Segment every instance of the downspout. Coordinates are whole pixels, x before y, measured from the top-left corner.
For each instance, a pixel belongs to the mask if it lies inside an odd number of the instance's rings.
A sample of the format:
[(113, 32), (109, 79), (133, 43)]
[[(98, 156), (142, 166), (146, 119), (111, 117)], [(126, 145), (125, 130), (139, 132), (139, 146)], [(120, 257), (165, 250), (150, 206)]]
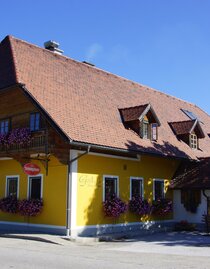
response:
[[(71, 156), (69, 156), (68, 169), (67, 186), (67, 203), (66, 220), (66, 236), (69, 237), (71, 236), (71, 210), (72, 204), (71, 200), (72, 184), (72, 179), (71, 175), (72, 171), (72, 163), (76, 161), (80, 158), (88, 154), (90, 151), (91, 146), (88, 146), (87, 150), (83, 153), (76, 157), (72, 159), (71, 160)], [(71, 153), (71, 148), (70, 151)]]

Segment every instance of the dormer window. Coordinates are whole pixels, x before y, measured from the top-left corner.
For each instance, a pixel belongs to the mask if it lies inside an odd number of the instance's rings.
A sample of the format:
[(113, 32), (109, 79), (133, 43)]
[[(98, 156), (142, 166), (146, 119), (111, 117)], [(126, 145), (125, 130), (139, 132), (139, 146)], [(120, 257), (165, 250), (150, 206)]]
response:
[(142, 138), (147, 139), (149, 139), (149, 121), (144, 119), (142, 122)]
[(150, 104), (145, 104), (147, 105), (144, 105), (132, 107), (121, 109), (119, 109), (123, 122), (126, 128), (132, 129), (134, 131), (143, 139), (149, 139), (153, 141), (157, 141), (158, 126), (160, 126), (160, 123), (155, 112)]
[(189, 138), (190, 146), (192, 149), (197, 149), (198, 147), (198, 142), (197, 135), (193, 133), (189, 135), (191, 136)]
[(157, 141), (158, 133), (158, 127), (157, 123), (151, 123), (147, 120), (149, 119), (143, 119), (141, 123), (140, 124), (140, 137), (144, 139), (149, 139), (153, 141)]
[(198, 143), (199, 139), (201, 139), (205, 137), (205, 135), (202, 129), (198, 120), (190, 120), (186, 121), (174, 122), (169, 123), (170, 126), (177, 138), (181, 140), (187, 144), (193, 149), (198, 149)]
[(181, 109), (181, 111), (187, 115), (191, 120), (197, 120), (202, 123), (204, 123), (199, 119), (201, 118), (197, 117), (197, 115), (193, 112), (185, 109)]
[(151, 126), (151, 138), (153, 141), (157, 141), (158, 137), (158, 127), (157, 123), (152, 123)]

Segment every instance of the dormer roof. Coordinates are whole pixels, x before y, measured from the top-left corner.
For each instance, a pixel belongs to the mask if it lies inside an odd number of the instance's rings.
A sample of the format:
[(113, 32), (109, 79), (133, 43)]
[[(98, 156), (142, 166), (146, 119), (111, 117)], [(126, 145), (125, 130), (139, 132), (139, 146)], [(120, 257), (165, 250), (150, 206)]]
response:
[(147, 114), (151, 114), (148, 116), (152, 119), (151, 121), (158, 124), (158, 126), (160, 126), (160, 122), (154, 110), (151, 105), (152, 104), (145, 104), (143, 105), (136, 106), (132, 107), (124, 108), (119, 109), (121, 116), (123, 120), (123, 122), (128, 122), (137, 120), (141, 121)]
[(198, 138), (204, 138), (205, 136), (205, 135), (198, 120), (189, 120), (185, 121), (171, 122), (169, 124), (175, 134), (175, 135), (179, 136), (193, 133), (194, 132), (195, 132)]

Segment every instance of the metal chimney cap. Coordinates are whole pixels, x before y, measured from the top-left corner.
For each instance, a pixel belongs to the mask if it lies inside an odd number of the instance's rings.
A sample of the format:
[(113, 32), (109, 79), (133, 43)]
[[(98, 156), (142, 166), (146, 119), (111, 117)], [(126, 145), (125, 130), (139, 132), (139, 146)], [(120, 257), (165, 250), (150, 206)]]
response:
[(48, 40), (50, 41), (46, 41), (44, 44), (45, 49), (49, 50), (53, 52), (61, 55), (63, 54), (63, 50), (60, 50), (59, 47), (59, 43), (52, 40)]
[(51, 40), (44, 42), (44, 46), (46, 49), (51, 48), (58, 48), (60, 44), (58, 42)]

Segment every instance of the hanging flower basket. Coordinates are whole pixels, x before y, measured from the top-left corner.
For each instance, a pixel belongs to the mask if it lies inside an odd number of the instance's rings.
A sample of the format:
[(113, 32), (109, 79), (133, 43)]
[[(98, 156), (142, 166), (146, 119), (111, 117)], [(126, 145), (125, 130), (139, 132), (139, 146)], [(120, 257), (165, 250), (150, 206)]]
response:
[(103, 208), (105, 215), (105, 216), (110, 217), (118, 218), (119, 216), (127, 210), (127, 206), (125, 202), (124, 202), (119, 198), (115, 196), (113, 196), (113, 197), (109, 199), (104, 202), (103, 203)]
[(7, 140), (8, 138), (8, 144), (11, 145), (17, 144), (20, 145), (25, 145), (29, 144), (29, 143), (31, 140), (31, 133), (29, 128), (16, 128), (18, 129), (13, 129), (9, 134)]
[(41, 213), (43, 206), (43, 201), (39, 199), (33, 199), (29, 200), (25, 199), (20, 201), (19, 200), (18, 207), (18, 211), (21, 215), (26, 216), (36, 216)]
[(31, 133), (29, 128), (18, 128), (12, 130), (7, 134), (0, 134), (0, 146), (2, 146), (8, 148), (13, 145), (23, 145), (25, 146), (29, 144), (31, 140)]
[(129, 209), (131, 212), (141, 216), (145, 215), (149, 215), (151, 211), (151, 206), (147, 200), (145, 199), (143, 199), (139, 196), (134, 196), (136, 197), (132, 197), (132, 198), (129, 202)]
[(13, 214), (18, 212), (18, 202), (17, 198), (10, 196), (11, 197), (7, 197), (0, 200), (0, 208), (3, 212), (12, 213), (13, 213)]
[(8, 135), (6, 134), (0, 134), (0, 145), (4, 146), (3, 145), (5, 146), (6, 145), (8, 144)]
[(170, 199), (162, 198), (161, 199), (157, 199), (157, 200), (152, 202), (152, 209), (151, 207), (152, 214), (159, 216), (163, 216), (167, 215), (173, 211), (173, 205), (171, 200)]

